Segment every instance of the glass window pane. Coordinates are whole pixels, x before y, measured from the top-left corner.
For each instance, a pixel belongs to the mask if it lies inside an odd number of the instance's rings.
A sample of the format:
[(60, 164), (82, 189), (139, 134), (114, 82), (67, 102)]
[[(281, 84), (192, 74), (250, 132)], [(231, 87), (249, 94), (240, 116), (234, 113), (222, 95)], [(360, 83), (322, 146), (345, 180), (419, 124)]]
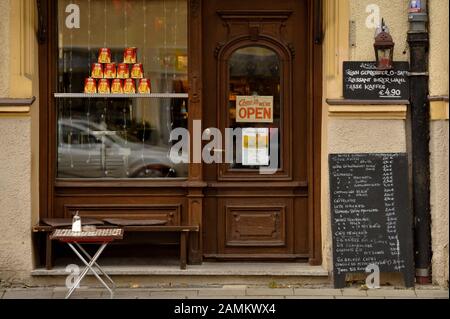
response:
[[(242, 163), (236, 160), (230, 167), (234, 169), (259, 169), (260, 166), (267, 166), (270, 154), (269, 136), (269, 128), (277, 128), (281, 136), (281, 120), (282, 112), (280, 94), (281, 75), (280, 66), (280, 60), (278, 54), (272, 50), (268, 48), (260, 46), (248, 46), (237, 50), (231, 55), (228, 62), (229, 78), (229, 124), (231, 128), (242, 128), (243, 138)], [(272, 101), (272, 109), (256, 108), (253, 110), (249, 108), (238, 115), (236, 105), (238, 100), (244, 100), (251, 103), (251, 97), (259, 98), (260, 102)], [(278, 163), (280, 163), (280, 152), (281, 144), (278, 142)], [(247, 115), (249, 119), (242, 121), (242, 115)], [(252, 162), (261, 163), (259, 164), (252, 164)], [(236, 119), (241, 116), (241, 120)], [(236, 154), (236, 150), (232, 153)]]
[[(126, 58), (126, 48), (136, 48), (136, 63), (141, 64), (143, 77), (149, 80), (151, 93), (187, 93), (187, 0), (58, 0), (58, 56), (57, 93), (84, 93), (86, 79), (92, 76), (93, 64), (99, 62), (101, 48), (118, 70), (122, 62), (134, 62)], [(188, 102), (186, 98), (157, 98), (140, 95), (98, 98), (99, 93), (94, 97), (65, 97), (56, 99), (58, 115), (58, 178), (138, 178), (187, 177), (187, 164), (173, 164), (169, 158), (170, 147), (178, 141), (169, 141), (170, 131), (178, 126), (187, 128)], [(106, 80), (110, 89), (117, 74)], [(132, 79), (138, 93), (140, 79)], [(125, 65), (130, 72), (133, 68), (133, 63)], [(108, 66), (102, 63), (101, 67), (104, 71)], [(93, 79), (98, 83), (101, 79)]]

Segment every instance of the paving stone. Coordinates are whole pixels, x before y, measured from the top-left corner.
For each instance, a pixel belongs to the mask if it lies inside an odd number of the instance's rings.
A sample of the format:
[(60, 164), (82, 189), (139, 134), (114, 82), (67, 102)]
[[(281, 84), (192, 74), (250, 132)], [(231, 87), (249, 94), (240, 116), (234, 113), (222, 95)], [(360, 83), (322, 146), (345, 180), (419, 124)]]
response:
[(415, 286), (415, 290), (446, 290), (442, 288), (441, 287), (433, 285), (420, 285), (416, 284)]
[[(246, 285), (223, 285), (222, 287), (218, 287), (218, 288), (229, 289), (236, 289), (234, 290), (240, 289), (244, 289), (244, 290), (248, 288), (248, 286)], [(212, 288), (211, 286), (210, 288)]]
[(0, 298), (1, 300), (5, 292), (5, 290), (0, 290)]
[[(95, 289), (92, 289), (88, 290), (77, 290), (71, 295), (70, 299), (106, 299), (110, 298), (110, 294), (109, 292), (105, 290)], [(55, 290), (53, 293), (52, 298), (55, 299), (64, 299), (67, 293), (67, 289), (63, 290)]]
[(392, 297), (401, 299), (404, 298), (415, 298), (416, 294), (414, 290), (410, 289), (370, 289), (368, 290), (367, 291), (367, 295), (370, 297)]
[(154, 299), (158, 298), (169, 299), (185, 299), (189, 297), (199, 296), (198, 295), (198, 291), (196, 290), (190, 290), (180, 291), (174, 290), (172, 291), (151, 291), (150, 294), (150, 298)]
[(213, 289), (199, 289), (198, 291), (198, 295), (201, 296), (244, 296), (246, 292), (246, 289), (221, 289), (217, 289), (211, 288)]
[(284, 296), (293, 295), (293, 288), (247, 288), (246, 291), (246, 295), (253, 296)]
[(295, 288), (294, 291), (294, 295), (305, 296), (329, 296), (342, 295), (342, 291), (339, 289), (335, 289), (325, 288), (321, 289), (301, 288)]
[(114, 299), (146, 299), (150, 298), (150, 292), (149, 290), (135, 289), (122, 289), (120, 290), (116, 290), (114, 295)]
[(334, 299), (335, 297), (331, 295), (308, 295), (310, 296), (302, 295), (296, 295), (294, 296), (287, 296), (284, 298), (289, 299), (324, 299)]
[(210, 299), (223, 300), (227, 300), (240, 299), (245, 297), (243, 296), (223, 296), (218, 295), (212, 296), (205, 296), (201, 295), (203, 296), (188, 296), (187, 299)]
[(259, 295), (247, 295), (245, 296), (239, 296), (238, 299), (252, 299), (256, 300), (263, 299), (285, 299), (285, 297), (284, 295), (276, 296), (272, 295), (272, 296), (263, 295), (265, 296)]
[(46, 289), (33, 288), (30, 288), (26, 289), (7, 289), (4, 293), (2, 298), (5, 299), (51, 299), (52, 297), (53, 291), (50, 289), (46, 290)]
[(335, 299), (364, 299), (366, 300), (374, 298), (375, 299), (385, 299), (382, 297), (374, 297), (370, 298), (366, 296), (335, 296)]
[(448, 290), (440, 290), (432, 289), (434, 290), (428, 289), (417, 289), (415, 290), (417, 297), (422, 298), (436, 298), (443, 299), (441, 298), (448, 299), (449, 299), (449, 294)]
[(342, 289), (342, 296), (359, 297), (357, 296), (365, 297), (367, 296), (367, 292), (365, 290), (355, 289)]

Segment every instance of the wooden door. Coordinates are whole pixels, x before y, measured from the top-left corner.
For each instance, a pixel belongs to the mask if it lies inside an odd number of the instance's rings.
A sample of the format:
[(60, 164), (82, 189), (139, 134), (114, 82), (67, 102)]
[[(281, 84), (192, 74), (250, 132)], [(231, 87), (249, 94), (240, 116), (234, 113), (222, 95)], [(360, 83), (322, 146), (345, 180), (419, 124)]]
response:
[[(241, 128), (244, 135), (257, 129), (263, 129), (262, 136), (271, 138), (273, 129), (278, 129), (278, 147), (277, 154), (264, 143), (262, 155), (267, 148), (271, 156), (278, 161), (275, 174), (261, 174), (259, 167), (268, 163), (257, 165), (251, 161), (246, 163), (224, 163), (203, 165), (204, 178), (207, 183), (203, 211), (203, 250), (205, 259), (232, 260), (308, 260), (313, 263), (319, 262), (320, 233), (315, 213), (314, 194), (314, 151), (318, 147), (313, 125), (316, 114), (313, 110), (314, 82), (313, 77), (314, 65), (312, 33), (312, 1), (303, 0), (230, 0), (226, 1), (210, 0), (202, 3), (203, 19), (203, 84), (203, 129), (217, 126), (225, 137), (225, 128)], [(268, 120), (260, 113), (244, 123), (236, 102), (251, 96), (269, 96), (272, 102)], [(246, 136), (240, 146), (245, 153), (247, 144)]]

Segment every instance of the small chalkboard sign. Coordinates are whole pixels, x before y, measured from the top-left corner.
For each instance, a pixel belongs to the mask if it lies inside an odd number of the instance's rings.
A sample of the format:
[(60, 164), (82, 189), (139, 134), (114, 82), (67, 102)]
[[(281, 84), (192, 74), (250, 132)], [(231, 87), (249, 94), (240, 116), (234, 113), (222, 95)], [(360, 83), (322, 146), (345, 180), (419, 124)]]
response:
[(334, 281), (336, 289), (345, 287), (345, 280), (346, 274), (357, 273), (364, 273), (369, 265), (377, 265), (381, 272), (399, 272), (404, 274), (405, 284), (408, 288), (414, 286), (413, 242), (412, 223), (412, 216), (408, 184), (408, 162), (406, 154), (337, 154), (329, 156), (330, 178), (330, 193), (332, 222)]
[(377, 71), (376, 62), (344, 62), (343, 66), (344, 70), (344, 99), (369, 100), (409, 100), (409, 77), (408, 79), (409, 66), (408, 62), (394, 62), (394, 70)]

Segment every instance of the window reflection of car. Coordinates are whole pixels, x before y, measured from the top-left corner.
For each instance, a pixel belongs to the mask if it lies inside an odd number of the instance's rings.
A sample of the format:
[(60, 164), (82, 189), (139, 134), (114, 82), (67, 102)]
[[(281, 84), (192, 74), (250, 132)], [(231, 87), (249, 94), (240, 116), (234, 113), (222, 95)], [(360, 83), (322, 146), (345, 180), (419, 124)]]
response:
[(176, 177), (187, 177), (187, 164), (173, 164), (169, 157), (170, 146), (156, 146), (141, 142), (134, 136), (128, 134), (124, 131), (113, 131), (102, 125), (82, 120), (75, 120), (63, 119), (58, 122), (58, 177), (63, 178), (149, 178)]

